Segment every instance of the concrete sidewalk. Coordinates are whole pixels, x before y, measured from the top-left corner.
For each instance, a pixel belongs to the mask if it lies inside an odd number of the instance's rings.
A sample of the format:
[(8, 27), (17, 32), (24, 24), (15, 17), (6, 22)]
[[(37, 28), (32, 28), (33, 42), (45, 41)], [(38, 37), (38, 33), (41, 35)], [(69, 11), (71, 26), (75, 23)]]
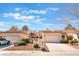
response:
[(48, 52), (36, 51), (0, 51), (0, 56), (79, 56), (79, 52), (74, 53), (76, 52), (72, 52), (70, 53), (71, 52), (66, 52), (56, 51)]

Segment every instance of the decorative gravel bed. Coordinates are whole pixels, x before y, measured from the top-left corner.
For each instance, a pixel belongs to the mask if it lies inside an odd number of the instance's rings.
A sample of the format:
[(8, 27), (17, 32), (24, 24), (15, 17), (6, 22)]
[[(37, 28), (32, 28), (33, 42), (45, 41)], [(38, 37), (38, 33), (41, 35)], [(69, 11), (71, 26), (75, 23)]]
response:
[[(41, 48), (37, 48), (37, 49), (33, 47), (33, 44), (28, 44), (24, 46), (13, 46), (9, 48), (3, 50), (8, 51), (25, 51), (23, 50), (28, 51), (41, 51)], [(46, 45), (45, 46), (45, 43), (43, 47), (48, 51), (48, 49)]]
[(78, 49), (79, 49), (79, 44), (75, 45), (73, 45), (67, 44), (73, 48)]

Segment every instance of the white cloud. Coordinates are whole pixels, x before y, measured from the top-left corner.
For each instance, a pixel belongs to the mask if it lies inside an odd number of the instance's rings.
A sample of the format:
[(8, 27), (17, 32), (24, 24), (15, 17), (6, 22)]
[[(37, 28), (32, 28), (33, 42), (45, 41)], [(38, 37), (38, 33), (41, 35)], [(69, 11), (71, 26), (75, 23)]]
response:
[(35, 20), (32, 22), (37, 23), (42, 22), (39, 20)]
[(12, 22), (6, 22), (2, 21), (1, 23), (0, 21), (0, 30), (3, 30), (1, 31), (5, 30), (4, 31), (7, 30), (12, 26), (18, 26), (16, 27), (20, 28), (24, 25), (30, 26), (30, 24), (29, 23), (21, 22), (14, 22), (16, 23)]
[(56, 20), (61, 20), (61, 18), (56, 18)]
[(32, 15), (28, 16), (20, 16), (20, 19), (35, 19), (35, 16), (30, 16)]
[(19, 11), (23, 8), (15, 8), (15, 11)]
[(58, 8), (51, 7), (46, 10), (58, 11), (60, 9)]
[(52, 26), (52, 24), (45, 24), (42, 26)]
[(17, 26), (21, 26), (25, 25), (30, 26), (30, 24), (26, 22), (14, 22), (16, 23), (12, 22), (0, 22), (0, 26), (15, 26), (13, 25)]
[(39, 19), (43, 21), (47, 19), (41, 18), (43, 19)]
[(59, 24), (61, 23), (57, 24), (43, 24), (43, 26), (67, 26), (64, 24)]
[(55, 19), (62, 21), (60, 22), (64, 22), (62, 23), (66, 25), (71, 24), (73, 27), (78, 28), (79, 23), (79, 19), (73, 19), (67, 16), (63, 16), (59, 18), (57, 18)]
[(48, 12), (45, 10), (29, 10), (29, 13), (41, 14), (46, 14)]
[(21, 16), (21, 14), (19, 13), (3, 13), (3, 16), (6, 17), (16, 17), (14, 18)]
[(3, 16), (6, 17), (13, 17), (15, 19), (35, 19), (35, 16), (30, 15), (28, 16), (23, 15), (20, 13), (4, 13)]
[(41, 16), (36, 16), (38, 18)]
[(5, 22), (0, 22), (0, 26), (5, 26), (6, 25)]
[(36, 24), (42, 24), (41, 20), (37, 19), (32, 21), (32, 22)]
[(44, 18), (38, 18), (34, 20), (31, 22), (38, 24), (42, 24), (43, 21), (47, 19)]
[(29, 11), (25, 10), (22, 10), (21, 13), (24, 14), (29, 14)]
[(72, 23), (79, 23), (79, 20), (73, 20)]
[(15, 23), (14, 25), (18, 26), (22, 26), (25, 25), (30, 26), (30, 24), (28, 23)]

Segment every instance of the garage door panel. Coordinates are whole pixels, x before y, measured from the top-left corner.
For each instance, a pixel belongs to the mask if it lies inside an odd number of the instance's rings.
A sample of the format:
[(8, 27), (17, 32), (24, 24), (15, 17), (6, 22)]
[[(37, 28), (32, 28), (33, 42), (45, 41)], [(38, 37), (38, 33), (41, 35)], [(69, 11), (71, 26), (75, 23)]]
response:
[(19, 36), (6, 36), (6, 39), (12, 41), (10, 42), (15, 42), (21, 39), (20, 38)]
[(60, 38), (59, 36), (45, 36), (45, 42), (48, 43), (53, 43), (51, 42), (55, 43), (59, 43), (61, 39)]

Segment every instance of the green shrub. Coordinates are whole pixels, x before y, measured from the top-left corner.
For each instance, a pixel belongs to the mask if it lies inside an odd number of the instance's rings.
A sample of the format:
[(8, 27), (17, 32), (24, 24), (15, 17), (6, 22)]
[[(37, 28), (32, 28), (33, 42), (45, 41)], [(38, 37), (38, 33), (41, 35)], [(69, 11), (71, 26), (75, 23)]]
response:
[(26, 42), (24, 41), (18, 41), (17, 44), (19, 46), (26, 45)]
[(76, 39), (74, 39), (74, 43), (78, 43), (78, 40)]
[(69, 40), (69, 44), (74, 45), (74, 43), (75, 45), (74, 40)]
[(34, 48), (39, 48), (39, 45), (38, 44), (34, 44)]
[(60, 43), (68, 43), (68, 40), (61, 40)]
[(42, 51), (48, 51), (44, 48), (41, 48)]
[(78, 43), (79, 42), (75, 39), (73, 40), (69, 40), (69, 43), (72, 45), (74, 45)]
[(27, 42), (25, 43), (30, 43), (29, 39), (23, 39), (21, 40)]

